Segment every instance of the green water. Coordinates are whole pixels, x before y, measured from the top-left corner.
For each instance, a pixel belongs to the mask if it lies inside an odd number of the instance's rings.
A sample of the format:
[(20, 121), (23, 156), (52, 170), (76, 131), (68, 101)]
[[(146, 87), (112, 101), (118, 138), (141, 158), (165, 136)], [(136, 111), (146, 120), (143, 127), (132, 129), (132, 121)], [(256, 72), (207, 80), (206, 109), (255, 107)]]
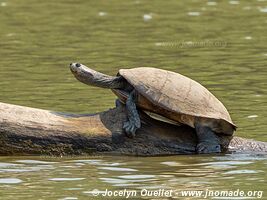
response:
[[(27, 0), (0, 0), (0, 102), (9, 103), (60, 111), (82, 113), (102, 111), (114, 106), (115, 97), (110, 91), (83, 85), (74, 79), (68, 68), (69, 62), (80, 62), (104, 73), (115, 75), (118, 69), (142, 66), (157, 67), (178, 72), (200, 82), (216, 95), (227, 107), (233, 120), (238, 126), (237, 135), (267, 142), (266, 130), (267, 102), (267, 48), (267, 1), (210, 1), (200, 0), (178, 1), (144, 1), (140, 0), (132, 1), (115, 0), (105, 1), (67, 0), (47, 1)], [(75, 197), (79, 199), (90, 199), (86, 192), (95, 188), (102, 190), (106, 188), (113, 190), (125, 188), (153, 187), (183, 189), (224, 189), (239, 188), (245, 190), (266, 190), (266, 158), (251, 156), (234, 156), (227, 155), (219, 157), (189, 157), (131, 158), (106, 157), (100, 158), (83, 158), (79, 161), (62, 159), (58, 159), (53, 163), (53, 159), (45, 158), (48, 163), (18, 162), (20, 160), (43, 160), (43, 158), (1, 158), (0, 171), (0, 199), (58, 199), (68, 197)], [(105, 165), (120, 166), (134, 170), (102, 169)], [(58, 177), (65, 177), (85, 178), (56, 181)], [(161, 163), (171, 163), (171, 166)]]

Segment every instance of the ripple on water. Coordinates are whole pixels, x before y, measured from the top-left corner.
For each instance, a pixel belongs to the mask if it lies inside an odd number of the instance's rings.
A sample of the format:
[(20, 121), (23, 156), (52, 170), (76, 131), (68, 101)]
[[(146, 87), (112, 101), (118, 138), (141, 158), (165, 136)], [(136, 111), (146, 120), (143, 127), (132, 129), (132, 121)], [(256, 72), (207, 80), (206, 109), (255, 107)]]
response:
[(223, 166), (228, 165), (226, 166), (239, 165), (246, 165), (254, 163), (250, 161), (222, 161), (220, 162), (213, 162), (203, 163), (203, 165), (210, 165)]
[(7, 172), (29, 172), (38, 171), (41, 169), (39, 168), (34, 168), (34, 167), (30, 169), (12, 169), (6, 168), (0, 169), (0, 173)]
[(21, 179), (15, 178), (0, 178), (0, 184), (15, 184), (23, 182)]
[[(90, 190), (92, 191), (83, 191), (84, 194), (87, 194), (91, 196), (95, 196), (95, 192), (97, 191), (93, 190)], [(101, 190), (97, 190), (98, 196), (99, 194), (103, 194), (107, 191)]]
[(218, 5), (217, 4), (217, 2), (213, 1), (209, 1), (208, 0), (207, 5), (212, 6)]
[(1, 2), (0, 6), (1, 5), (3, 7), (7, 6), (7, 3), (5, 2)]
[(59, 174), (65, 175), (69, 175), (73, 173), (69, 172), (60, 172)]
[(123, 164), (121, 163), (116, 163), (118, 162), (113, 163), (109, 163), (104, 161), (105, 160), (74, 160), (70, 162), (80, 163), (87, 164), (89, 164), (99, 166), (118, 166)]
[(251, 7), (249, 6), (245, 6), (244, 8), (243, 6), (243, 10), (251, 10)]
[(165, 162), (161, 162), (161, 164), (174, 167), (179, 166), (181, 166), (181, 164), (177, 162), (173, 161), (167, 161)]
[(74, 191), (81, 190), (85, 188), (66, 188), (63, 190)]
[(188, 12), (187, 14), (190, 16), (200, 16), (200, 12)]
[(58, 162), (45, 161), (35, 160), (34, 160), (18, 160), (14, 162), (16, 162), (26, 164), (53, 164)]
[(144, 14), (143, 16), (143, 20), (146, 21), (148, 21), (152, 19), (152, 14)]
[(98, 15), (102, 17), (102, 16), (106, 16), (108, 14), (105, 12), (99, 12)]
[(155, 175), (121, 175), (123, 176), (118, 176), (119, 178), (128, 179), (144, 179), (155, 178)]
[(54, 166), (45, 164), (39, 165), (40, 164), (39, 161), (37, 166), (30, 166), (22, 164), (5, 163), (0, 163), (0, 172), (26, 172), (39, 171), (45, 169), (54, 169)]
[(237, 5), (241, 2), (233, 0), (232, 0), (228, 2), (230, 3), (228, 4)]
[(98, 178), (104, 182), (114, 184), (120, 184), (118, 183), (122, 184), (127, 183), (130, 181), (116, 178)]
[(96, 172), (100, 175), (105, 175), (109, 173), (103, 172)]
[(260, 8), (259, 11), (265, 13), (267, 13), (267, 7), (265, 8)]
[(164, 161), (166, 162), (162, 162), (159, 164), (166, 165), (172, 167), (191, 167), (193, 165), (200, 165), (198, 164), (192, 164), (194, 163), (187, 164), (179, 162), (173, 161)]
[(251, 36), (250, 36), (243, 37), (247, 40), (251, 40), (253, 38)]
[(104, 182), (114, 184), (126, 184), (138, 182), (143, 182), (156, 180), (153, 178), (156, 176), (150, 175), (121, 175), (123, 176), (119, 176), (116, 178), (98, 178)]
[(222, 170), (225, 169), (229, 169), (236, 168), (241, 165), (246, 165), (251, 164), (254, 162), (245, 161), (241, 162), (243, 161), (223, 161), (219, 162), (213, 162), (203, 163), (203, 165), (206, 165), (205, 168), (210, 168)]
[(72, 165), (65, 165), (61, 167), (64, 168), (74, 168), (75, 169), (80, 167), (82, 166)]
[(17, 164), (2, 162), (0, 162), (0, 168), (5, 167), (11, 167), (24, 166), (21, 164)]
[[(267, 160), (267, 159), (266, 155), (261, 154), (255, 155), (257, 154), (229, 154), (222, 157), (220, 156), (217, 157), (214, 157), (215, 159), (225, 161), (223, 162), (229, 161), (231, 164), (231, 162), (235, 164), (249, 164), (253, 163), (253, 161), (263, 160)], [(249, 162), (251, 163), (248, 163)]]
[(250, 119), (253, 118), (257, 118), (259, 116), (257, 115), (250, 115), (246, 117)]
[(125, 168), (115, 167), (99, 167), (99, 169), (101, 169), (113, 171), (131, 172), (137, 171), (139, 170), (129, 168)]
[(222, 174), (255, 174), (263, 172), (260, 170), (233, 170), (229, 171)]
[(86, 179), (84, 178), (52, 178), (47, 180), (54, 181), (78, 181)]
[(79, 198), (75, 197), (66, 197), (59, 199), (60, 200), (77, 200)]
[(213, 169), (201, 168), (194, 168), (189, 169), (182, 169), (175, 172), (174, 173), (174, 174), (179, 176), (182, 177), (205, 177), (209, 175), (213, 175), (214, 174), (214, 170)]

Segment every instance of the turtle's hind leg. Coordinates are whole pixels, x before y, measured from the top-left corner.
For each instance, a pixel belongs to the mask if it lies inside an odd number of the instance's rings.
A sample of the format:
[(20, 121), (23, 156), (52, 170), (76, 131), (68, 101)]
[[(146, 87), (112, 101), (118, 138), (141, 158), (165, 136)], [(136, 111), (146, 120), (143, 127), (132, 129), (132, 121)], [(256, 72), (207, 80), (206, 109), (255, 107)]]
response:
[(198, 139), (198, 142), (196, 150), (197, 150), (197, 153), (201, 154), (216, 153), (220, 153), (221, 151), (221, 147), (220, 145), (218, 136), (212, 131), (210, 127), (197, 124), (195, 126)]
[(133, 90), (134, 91), (130, 92), (129, 96), (126, 101), (126, 107), (128, 119), (128, 121), (123, 124), (123, 129), (124, 129), (127, 136), (132, 138), (133, 137), (135, 136), (135, 133), (137, 129), (141, 127), (140, 117), (139, 116), (138, 112), (136, 108), (135, 99), (135, 91)]

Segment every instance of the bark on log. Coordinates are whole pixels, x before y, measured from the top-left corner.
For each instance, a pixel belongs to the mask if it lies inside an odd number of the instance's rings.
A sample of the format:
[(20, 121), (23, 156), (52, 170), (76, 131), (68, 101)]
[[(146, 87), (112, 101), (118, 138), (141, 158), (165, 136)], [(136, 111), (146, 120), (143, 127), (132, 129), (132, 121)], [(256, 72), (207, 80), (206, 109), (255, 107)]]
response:
[[(142, 128), (137, 132), (137, 136), (133, 139), (125, 137), (122, 129), (122, 125), (126, 118), (124, 107), (120, 107), (96, 114), (69, 114), (50, 111), (2, 103), (0, 103), (0, 155), (80, 155), (107, 154), (151, 156), (158, 155), (189, 154), (195, 154), (195, 148), (197, 140), (194, 129), (184, 126), (179, 127), (154, 120), (143, 113), (141, 113)], [(245, 153), (250, 152), (263, 153), (267, 153), (267, 143), (236, 137), (231, 138), (227, 137), (221, 137), (221, 145), (229, 152), (240, 152)]]

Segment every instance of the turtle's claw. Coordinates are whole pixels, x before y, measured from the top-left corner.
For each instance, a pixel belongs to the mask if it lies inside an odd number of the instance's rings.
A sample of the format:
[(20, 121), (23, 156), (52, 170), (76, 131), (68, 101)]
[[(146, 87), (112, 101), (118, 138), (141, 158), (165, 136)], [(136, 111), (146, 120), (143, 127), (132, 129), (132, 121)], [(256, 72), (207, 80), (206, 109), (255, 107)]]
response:
[(129, 121), (125, 122), (123, 125), (123, 129), (126, 129), (129, 125), (130, 124)]
[(132, 138), (136, 137), (135, 136), (135, 133), (137, 129), (135, 125), (129, 121), (128, 121), (123, 124), (123, 128), (127, 136), (127, 137)]
[(198, 144), (196, 149), (197, 151), (197, 153), (202, 154), (215, 153), (219, 153), (221, 152), (221, 148), (220, 145), (216, 144), (214, 144), (207, 142), (202, 142)]

